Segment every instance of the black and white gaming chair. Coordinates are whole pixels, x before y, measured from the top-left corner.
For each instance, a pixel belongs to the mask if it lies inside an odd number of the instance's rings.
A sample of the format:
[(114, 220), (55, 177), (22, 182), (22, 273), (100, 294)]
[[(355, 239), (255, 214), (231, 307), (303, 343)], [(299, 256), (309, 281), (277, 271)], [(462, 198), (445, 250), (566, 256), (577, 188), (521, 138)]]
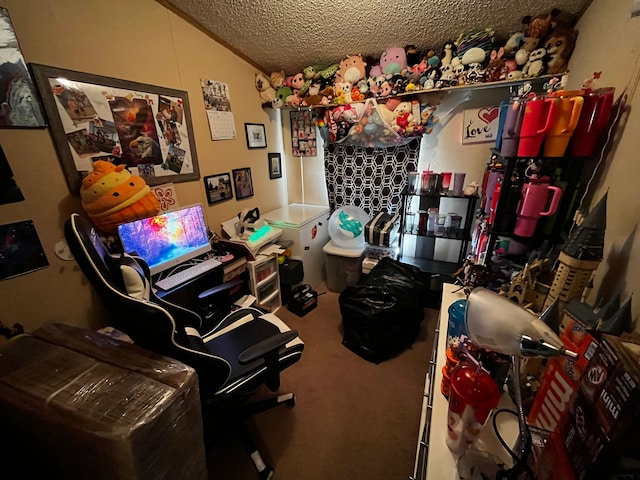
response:
[[(97, 292), (110, 314), (110, 320), (113, 326), (126, 333), (140, 346), (183, 362), (197, 371), (205, 419), (209, 410), (230, 410), (239, 414), (256, 413), (283, 404), (293, 405), (296, 399), (292, 393), (249, 405), (241, 404), (263, 383), (274, 392), (279, 388), (279, 373), (300, 359), (304, 346), (298, 335), (275, 315), (252, 308), (242, 308), (229, 314), (208, 332), (201, 331), (202, 319), (197, 313), (165, 301), (156, 296), (151, 288), (151, 275), (146, 262), (139, 258), (127, 255), (115, 256), (111, 255), (88, 221), (77, 214), (72, 214), (65, 224), (65, 237), (78, 264)], [(241, 422), (238, 422), (243, 441), (262, 479), (272, 477), (273, 469), (264, 462)]]

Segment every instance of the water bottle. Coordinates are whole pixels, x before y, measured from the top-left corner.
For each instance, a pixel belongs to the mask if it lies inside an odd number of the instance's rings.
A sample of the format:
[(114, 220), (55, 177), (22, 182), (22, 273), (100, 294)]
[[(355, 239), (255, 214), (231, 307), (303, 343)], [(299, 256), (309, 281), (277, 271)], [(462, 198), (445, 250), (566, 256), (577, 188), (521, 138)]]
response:
[(447, 343), (447, 348), (452, 347), (456, 348), (462, 336), (468, 336), (468, 333), (466, 329), (465, 319), (465, 315), (467, 303), (467, 299), (460, 299), (455, 301), (449, 306), (448, 311)]

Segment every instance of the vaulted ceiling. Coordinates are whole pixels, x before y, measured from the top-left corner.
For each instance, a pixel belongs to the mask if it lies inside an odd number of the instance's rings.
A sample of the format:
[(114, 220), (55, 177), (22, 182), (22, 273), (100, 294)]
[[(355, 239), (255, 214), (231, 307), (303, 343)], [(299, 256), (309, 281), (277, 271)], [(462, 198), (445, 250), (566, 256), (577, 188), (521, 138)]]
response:
[(564, 13), (580, 16), (592, 0), (420, 0), (397, 2), (374, 0), (355, 2), (348, 0), (269, 0), (157, 0), (191, 21), (266, 73), (283, 70), (287, 73), (294, 73), (309, 65), (327, 65), (337, 62), (348, 55), (360, 54), (377, 58), (387, 47), (413, 44), (421, 50), (433, 49), (439, 54), (445, 42), (457, 39), (460, 35), (490, 28), (506, 39), (511, 34), (522, 30), (522, 18), (527, 15), (545, 14), (557, 7)]

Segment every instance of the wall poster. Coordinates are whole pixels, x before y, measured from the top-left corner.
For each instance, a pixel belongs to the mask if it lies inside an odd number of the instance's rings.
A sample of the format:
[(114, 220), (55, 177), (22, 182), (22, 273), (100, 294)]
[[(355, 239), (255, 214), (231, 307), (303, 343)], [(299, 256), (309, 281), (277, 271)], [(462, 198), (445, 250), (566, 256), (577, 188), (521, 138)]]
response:
[(475, 109), (464, 110), (463, 117), (462, 144), (468, 144), (488, 142), (494, 142), (496, 141), (499, 124), (499, 106), (492, 106)]
[(303, 110), (299, 111), (290, 111), (292, 143), (292, 155), (298, 157), (317, 157), (316, 128), (312, 118), (312, 114), (310, 110)]

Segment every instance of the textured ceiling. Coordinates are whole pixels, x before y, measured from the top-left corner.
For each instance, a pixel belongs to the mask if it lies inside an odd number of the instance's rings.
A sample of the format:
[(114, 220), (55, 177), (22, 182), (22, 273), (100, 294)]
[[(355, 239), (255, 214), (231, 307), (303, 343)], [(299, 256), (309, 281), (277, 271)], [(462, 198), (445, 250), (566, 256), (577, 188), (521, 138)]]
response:
[(360, 54), (377, 58), (387, 47), (413, 44), (421, 50), (434, 49), (439, 54), (445, 41), (454, 40), (461, 34), (489, 28), (506, 37), (521, 30), (522, 16), (546, 13), (555, 8), (579, 16), (592, 0), (424, 0), (397, 2), (378, 0), (359, 2), (344, 0), (311, 1), (307, 0), (158, 0), (197, 24), (267, 73), (280, 70), (293, 74), (309, 65), (328, 65), (339, 61), (348, 55)]

